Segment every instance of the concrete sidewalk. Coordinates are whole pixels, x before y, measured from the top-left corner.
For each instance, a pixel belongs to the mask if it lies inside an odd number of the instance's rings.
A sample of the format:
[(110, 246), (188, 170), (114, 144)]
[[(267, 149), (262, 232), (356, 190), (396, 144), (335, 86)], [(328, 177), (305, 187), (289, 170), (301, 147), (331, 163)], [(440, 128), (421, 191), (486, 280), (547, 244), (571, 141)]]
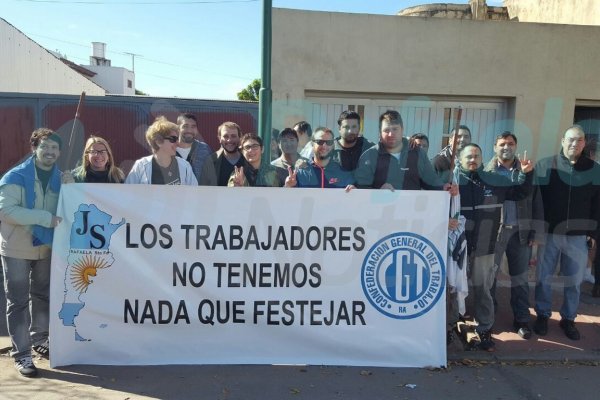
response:
[[(529, 340), (522, 339), (513, 330), (513, 317), (510, 307), (510, 281), (507, 275), (500, 275), (498, 281), (498, 288), (497, 292), (498, 308), (493, 333), (496, 344), (496, 351), (492, 353), (477, 351), (464, 351), (461, 341), (457, 339), (448, 347), (448, 360), (459, 361), (465, 358), (478, 360), (517, 361), (600, 361), (600, 298), (592, 298), (591, 293), (592, 285), (585, 282), (582, 285), (579, 312), (575, 323), (581, 334), (581, 340), (573, 341), (567, 338), (559, 326), (560, 316), (557, 312), (553, 312), (549, 325), (549, 333), (544, 337), (537, 336), (535, 332)], [(562, 302), (562, 291), (559, 287), (553, 291), (553, 310), (558, 310)], [(535, 320), (535, 311), (530, 307), (531, 321), (531, 329)], [(530, 286), (531, 305), (533, 305), (533, 282)]]

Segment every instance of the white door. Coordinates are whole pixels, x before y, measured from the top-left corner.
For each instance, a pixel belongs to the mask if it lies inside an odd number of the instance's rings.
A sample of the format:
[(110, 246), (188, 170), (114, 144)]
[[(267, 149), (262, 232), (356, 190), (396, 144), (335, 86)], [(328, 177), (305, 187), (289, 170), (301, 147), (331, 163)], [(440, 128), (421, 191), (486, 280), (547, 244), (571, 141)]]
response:
[(387, 110), (392, 109), (400, 112), (404, 125), (404, 133), (407, 138), (415, 133), (423, 133), (429, 136), (430, 144), (429, 156), (431, 158), (448, 143), (449, 134), (454, 127), (458, 108), (462, 107), (461, 124), (470, 127), (473, 142), (478, 144), (482, 148), (485, 161), (489, 160), (493, 153), (493, 145), (496, 136), (508, 128), (505, 126), (506, 102), (500, 99), (487, 102), (475, 101), (430, 101), (420, 97), (416, 99), (395, 99), (389, 100), (361, 98), (348, 99), (334, 98), (312, 98), (308, 97), (306, 104), (307, 119), (315, 129), (318, 126), (325, 126), (333, 130), (334, 134), (338, 136), (337, 125), (337, 120), (342, 110), (351, 109), (357, 111), (362, 118), (362, 126), (361, 133), (371, 141), (377, 142), (379, 130), (379, 116)]

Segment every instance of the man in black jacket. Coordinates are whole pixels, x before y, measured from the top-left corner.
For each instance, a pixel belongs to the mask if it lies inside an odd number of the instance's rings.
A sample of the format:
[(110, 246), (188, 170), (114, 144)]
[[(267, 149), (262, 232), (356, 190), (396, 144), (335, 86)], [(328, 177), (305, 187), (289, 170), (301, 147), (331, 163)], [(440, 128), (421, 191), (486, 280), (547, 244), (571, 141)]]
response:
[(448, 182), (451, 171), (451, 159), (453, 150), (454, 136), (457, 135), (456, 140), (456, 149), (454, 153), (457, 158), (460, 151), (468, 144), (471, 143), (471, 132), (467, 125), (459, 125), (458, 133), (455, 127), (451, 132), (448, 145), (441, 150), (431, 161), (434, 169), (444, 182)]
[(458, 177), (461, 199), (461, 214), (467, 219), (466, 226), (466, 236), (469, 255), (471, 259), (470, 266), (471, 280), (473, 285), (474, 303), (474, 316), (478, 323), (477, 330), (481, 339), (480, 348), (487, 351), (495, 351), (495, 346), (491, 334), (491, 329), (494, 323), (494, 305), (490, 290), (493, 284), (496, 273), (497, 266), (494, 261), (494, 254), (502, 207), (505, 199), (517, 201), (526, 197), (531, 192), (532, 172), (532, 163), (525, 155), (521, 160), (521, 170), (518, 175), (516, 182), (505, 176), (492, 172), (484, 171), (482, 165), (482, 152), (478, 145), (471, 143), (465, 146), (459, 153), (460, 164)]
[[(529, 289), (528, 274), (532, 245), (540, 243), (543, 232), (543, 206), (541, 202), (541, 198), (534, 189), (530, 195), (518, 202), (507, 200), (503, 203), (502, 217), (496, 247), (496, 264), (500, 266), (502, 258), (506, 255), (509, 273), (511, 280), (511, 294), (510, 303), (513, 313), (513, 325), (516, 331), (522, 338), (527, 339), (531, 337), (529, 304)], [(494, 148), (495, 155), (483, 170), (493, 172), (509, 177), (514, 181), (521, 168), (521, 162), (516, 154), (517, 146), (517, 137), (509, 131), (505, 131), (496, 137)], [(492, 296), (495, 297), (495, 283), (492, 290)]]
[(341, 113), (338, 119), (338, 128), (340, 135), (335, 141), (335, 149), (334, 158), (341, 166), (345, 171), (353, 171), (357, 168), (359, 159), (362, 153), (375, 144), (360, 135), (360, 124), (361, 118), (359, 114), (354, 111), (346, 110)]
[(552, 286), (551, 282), (557, 263), (560, 257), (560, 273), (564, 289), (563, 302), (560, 312), (561, 317), (560, 326), (570, 340), (579, 340), (580, 335), (574, 323), (579, 303), (580, 287), (587, 263), (588, 244), (593, 247), (596, 241), (597, 226), (600, 220), (600, 166), (582, 154), (585, 143), (585, 134), (581, 126), (575, 125), (566, 130), (562, 140), (562, 148), (560, 154), (540, 160), (536, 168), (536, 182), (540, 188), (544, 209), (544, 217), (548, 228), (545, 243), (538, 251), (538, 258), (542, 261), (538, 264), (535, 297), (535, 309), (538, 316), (533, 329), (538, 335), (545, 336), (548, 330), (548, 320), (551, 315), (552, 297)]

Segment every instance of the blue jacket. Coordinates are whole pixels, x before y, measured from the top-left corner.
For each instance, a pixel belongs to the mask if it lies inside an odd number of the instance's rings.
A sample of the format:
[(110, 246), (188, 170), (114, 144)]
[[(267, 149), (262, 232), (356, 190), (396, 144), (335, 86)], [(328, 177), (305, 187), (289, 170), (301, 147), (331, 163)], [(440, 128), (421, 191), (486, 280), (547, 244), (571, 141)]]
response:
[(296, 178), (298, 187), (318, 188), (344, 188), (349, 185), (354, 184), (354, 179), (352, 173), (347, 171), (342, 170), (340, 164), (332, 160), (323, 168), (315, 164), (313, 160), (311, 160), (306, 168), (297, 169), (297, 174)]

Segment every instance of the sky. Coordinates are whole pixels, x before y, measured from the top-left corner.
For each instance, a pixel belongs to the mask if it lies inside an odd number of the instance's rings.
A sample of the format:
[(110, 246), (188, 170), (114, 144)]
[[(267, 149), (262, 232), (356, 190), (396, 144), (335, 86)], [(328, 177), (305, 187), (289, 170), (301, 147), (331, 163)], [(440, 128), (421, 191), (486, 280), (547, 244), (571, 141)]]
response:
[[(0, 16), (43, 47), (58, 52), (74, 63), (86, 66), (92, 53), (92, 42), (106, 42), (106, 56), (113, 66), (132, 69), (135, 64), (136, 88), (152, 96), (212, 99), (237, 99), (236, 94), (261, 74), (262, 0), (8, 0), (2, 0)], [(400, 10), (411, 6), (442, 1), (412, 0), (272, 0), (273, 7), (312, 10), (394, 15)], [(500, 5), (501, 1), (487, 1), (488, 5)], [(455, 0), (454, 3), (468, 4), (468, 0)]]

